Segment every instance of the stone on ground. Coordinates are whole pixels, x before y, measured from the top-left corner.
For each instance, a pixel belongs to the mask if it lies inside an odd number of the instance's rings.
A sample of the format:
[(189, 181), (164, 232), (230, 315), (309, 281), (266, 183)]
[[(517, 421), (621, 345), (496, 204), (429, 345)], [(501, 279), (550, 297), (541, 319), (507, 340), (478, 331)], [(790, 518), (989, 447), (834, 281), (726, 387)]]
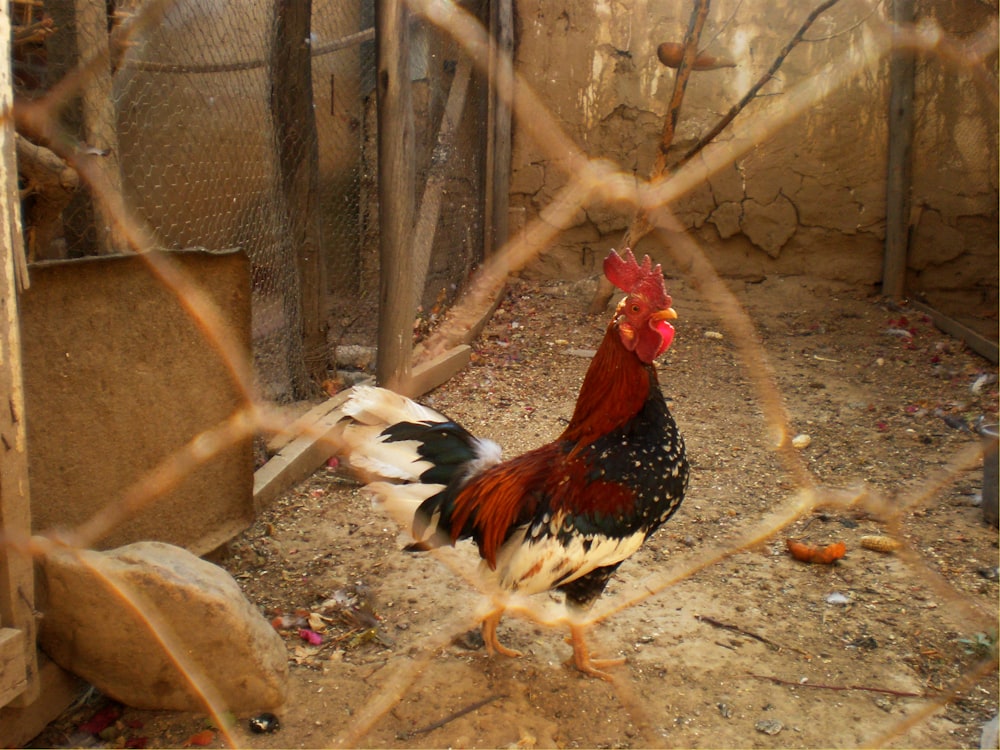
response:
[(159, 542), (139, 542), (104, 552), (53, 547), (40, 563), (45, 594), (40, 639), (41, 647), (59, 666), (84, 678), (108, 696), (135, 708), (204, 711), (207, 705), (198, 688), (221, 709), (237, 713), (277, 708), (284, 702), (288, 677), (287, 653), (283, 641), (267, 621), (245, 597), (233, 578), (224, 570), (179, 547)]

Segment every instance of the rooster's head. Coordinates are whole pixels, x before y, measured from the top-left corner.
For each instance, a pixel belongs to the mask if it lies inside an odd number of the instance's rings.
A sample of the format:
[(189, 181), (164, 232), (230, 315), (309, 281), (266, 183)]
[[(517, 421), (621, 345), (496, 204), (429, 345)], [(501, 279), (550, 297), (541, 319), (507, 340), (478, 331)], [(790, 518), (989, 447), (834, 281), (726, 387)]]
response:
[(677, 318), (676, 312), (671, 308), (672, 300), (665, 287), (661, 266), (652, 264), (650, 257), (645, 255), (641, 265), (637, 263), (631, 250), (626, 248), (622, 258), (613, 249), (604, 262), (604, 272), (609, 281), (627, 294), (616, 308), (615, 323), (624, 346), (647, 364), (651, 363), (670, 346), (674, 335), (674, 328), (668, 321)]

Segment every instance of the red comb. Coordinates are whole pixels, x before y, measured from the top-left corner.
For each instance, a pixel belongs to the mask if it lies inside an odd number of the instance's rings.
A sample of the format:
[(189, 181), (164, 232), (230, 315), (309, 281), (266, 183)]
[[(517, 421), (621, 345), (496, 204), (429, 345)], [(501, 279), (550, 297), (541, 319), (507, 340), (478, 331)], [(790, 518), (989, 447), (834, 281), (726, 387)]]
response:
[(669, 308), (672, 301), (666, 290), (661, 265), (653, 265), (650, 257), (645, 255), (641, 267), (636, 260), (630, 248), (624, 248), (624, 257), (620, 257), (613, 248), (603, 263), (604, 272), (609, 281), (628, 294), (638, 294), (646, 299), (648, 303), (659, 309)]

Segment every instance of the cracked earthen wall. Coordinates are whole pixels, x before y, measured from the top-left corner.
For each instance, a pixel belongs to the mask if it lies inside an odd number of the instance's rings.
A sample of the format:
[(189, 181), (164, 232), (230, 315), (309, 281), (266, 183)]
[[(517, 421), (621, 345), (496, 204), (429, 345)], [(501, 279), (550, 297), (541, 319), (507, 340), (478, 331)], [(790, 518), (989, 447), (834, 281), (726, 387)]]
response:
[[(762, 112), (779, 113), (799, 85), (826, 85), (848, 66), (859, 71), (837, 85), (817, 104), (776, 127), (768, 127), (755, 147), (674, 203), (672, 209), (725, 275), (754, 278), (767, 274), (812, 274), (870, 286), (881, 281), (886, 208), (888, 60), (875, 54), (887, 10), (882, 4), (843, 0), (818, 19), (775, 76), (737, 119), (740, 124), (762, 119)], [(590, 157), (610, 159), (642, 178), (650, 176), (675, 74), (656, 59), (658, 43), (683, 40), (692, 3), (639, 0), (516, 0), (516, 66), (571, 137)], [(996, 307), (998, 266), (997, 111), (969, 71), (925, 54), (917, 62), (911, 234), (908, 276), (909, 291), (959, 292), (966, 303)], [(763, 73), (815, 5), (794, 0), (726, 0), (713, 2), (701, 44), (706, 53), (731, 59), (736, 66), (692, 73), (674, 144), (686, 150), (723, 115)], [(572, 227), (526, 273), (567, 278), (596, 272), (595, 260), (620, 242), (631, 215), (628, 207), (592, 205), (579, 210)], [(562, 165), (536, 150), (515, 126), (511, 204), (513, 229), (535, 216), (568, 180)], [(942, 2), (918, 2), (917, 16), (961, 40), (987, 25), (997, 13), (984, 2)], [(638, 249), (662, 257), (655, 239), (646, 239)], [(995, 76), (997, 60), (993, 54), (986, 66)]]

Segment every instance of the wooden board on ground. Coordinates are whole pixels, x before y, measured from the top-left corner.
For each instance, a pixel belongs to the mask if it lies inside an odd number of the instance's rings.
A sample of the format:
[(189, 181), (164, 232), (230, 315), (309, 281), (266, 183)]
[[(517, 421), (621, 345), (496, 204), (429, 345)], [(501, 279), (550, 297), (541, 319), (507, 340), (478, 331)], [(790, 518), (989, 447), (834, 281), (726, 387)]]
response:
[(908, 305), (926, 314), (940, 330), (964, 341), (971, 349), (994, 363), (998, 363), (998, 343), (988, 339), (967, 326), (932, 307), (916, 300), (909, 300)]
[(40, 652), (39, 656), (38, 681), (40, 685), (40, 697), (28, 705), (22, 707), (8, 706), (0, 708), (0, 738), (3, 738), (5, 747), (23, 747), (72, 704), (88, 686), (84, 681), (61, 668)]

